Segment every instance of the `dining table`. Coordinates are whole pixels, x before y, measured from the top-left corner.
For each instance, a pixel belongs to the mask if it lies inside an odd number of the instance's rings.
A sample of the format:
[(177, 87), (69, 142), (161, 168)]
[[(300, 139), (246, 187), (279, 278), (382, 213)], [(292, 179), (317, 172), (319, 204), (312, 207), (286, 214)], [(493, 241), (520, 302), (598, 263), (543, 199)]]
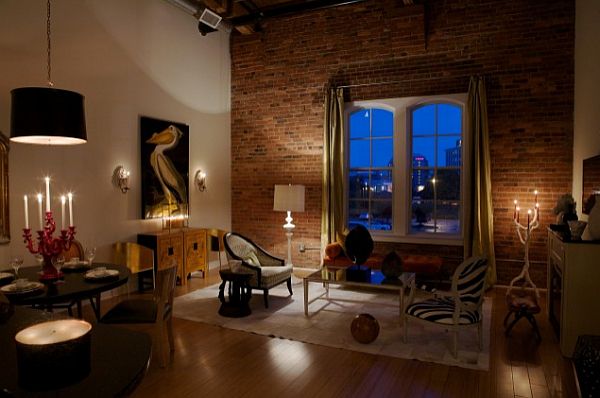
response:
[(76, 379), (60, 372), (60, 364), (55, 364), (55, 369), (50, 370), (58, 374), (57, 379), (50, 384), (20, 377), (19, 360), (15, 337), (18, 332), (30, 326), (44, 322), (67, 318), (65, 313), (55, 313), (14, 305), (7, 312), (6, 305), (2, 304), (2, 311), (0, 311), (0, 344), (2, 348), (0, 364), (0, 397), (108, 397), (129, 395), (139, 384), (146, 374), (151, 356), (152, 340), (147, 334), (140, 332), (98, 323), (92, 324), (89, 363), (89, 371)]
[[(18, 279), (27, 279), (35, 287), (24, 291), (11, 291), (7, 289), (7, 284), (13, 281), (7, 281), (0, 289), (13, 304), (43, 308), (50, 311), (58, 307), (77, 305), (79, 319), (82, 317), (82, 302), (88, 298), (97, 320), (101, 315), (101, 294), (126, 284), (130, 275), (130, 270), (125, 266), (107, 263), (94, 263), (90, 266), (85, 266), (69, 268), (63, 267), (63, 276), (57, 280), (40, 282), (41, 266), (22, 267), (18, 272)], [(104, 277), (100, 270), (107, 270)], [(89, 277), (91, 275), (100, 275), (100, 277)], [(94, 274), (93, 270), (99, 271)]]

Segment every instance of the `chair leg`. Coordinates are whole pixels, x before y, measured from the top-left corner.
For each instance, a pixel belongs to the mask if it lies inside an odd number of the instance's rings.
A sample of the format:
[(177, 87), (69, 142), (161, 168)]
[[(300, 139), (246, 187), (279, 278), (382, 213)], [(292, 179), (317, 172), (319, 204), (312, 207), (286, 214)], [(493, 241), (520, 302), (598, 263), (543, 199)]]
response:
[(457, 354), (458, 338), (458, 332), (457, 330), (453, 330), (453, 341), (452, 354), (454, 358), (457, 358)]
[(540, 332), (534, 315), (530, 314), (528, 314), (527, 317), (528, 320), (531, 324), (534, 330), (536, 336), (539, 340), (540, 341), (542, 340)]
[(174, 341), (173, 328), (172, 321), (172, 317), (169, 317), (167, 321), (167, 332), (169, 344), (170, 352), (174, 352), (175, 350)]
[(509, 311), (504, 319), (503, 324), (506, 328), (507, 324), (507, 323), (510, 317), (513, 313), (512, 311)]
[(269, 308), (268, 299), (268, 289), (263, 289), (263, 293), (264, 301), (265, 308)]
[(482, 326), (483, 320), (480, 320), (477, 327), (478, 329), (478, 335), (479, 351), (482, 351), (483, 347), (483, 339)]
[(292, 287), (292, 283), (291, 276), (287, 281), (287, 287), (290, 294), (291, 295), (293, 295)]
[(154, 328), (155, 329), (154, 334), (154, 341), (156, 345), (158, 353), (160, 367), (162, 368), (166, 367), (166, 363), (164, 341), (164, 326), (161, 322), (157, 322)]
[(509, 336), (510, 332), (516, 323), (521, 319), (523, 315), (519, 312), (517, 313), (515, 313), (515, 317), (513, 321), (510, 323), (505, 332), (505, 336)]

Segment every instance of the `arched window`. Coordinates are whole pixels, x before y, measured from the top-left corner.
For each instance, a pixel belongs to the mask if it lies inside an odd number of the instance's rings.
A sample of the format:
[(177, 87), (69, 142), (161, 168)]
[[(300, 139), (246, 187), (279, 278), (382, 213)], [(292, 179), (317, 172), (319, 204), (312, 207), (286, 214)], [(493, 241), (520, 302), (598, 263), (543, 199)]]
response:
[(347, 226), (363, 225), (371, 231), (375, 239), (382, 241), (431, 242), (447, 244), (460, 244), (462, 240), (462, 224), (465, 186), (464, 149), (468, 143), (464, 136), (464, 105), (466, 101), (466, 93), (441, 96), (401, 98), (355, 102), (346, 105), (346, 194)]

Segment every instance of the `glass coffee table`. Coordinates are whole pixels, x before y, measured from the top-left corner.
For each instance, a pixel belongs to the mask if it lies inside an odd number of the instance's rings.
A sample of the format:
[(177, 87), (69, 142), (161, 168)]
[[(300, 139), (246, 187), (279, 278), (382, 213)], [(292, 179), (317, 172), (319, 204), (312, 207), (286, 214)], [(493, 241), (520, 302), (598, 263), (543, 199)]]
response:
[[(409, 287), (410, 291), (409, 303), (415, 289), (415, 274), (410, 272), (403, 272), (399, 278), (395, 279), (388, 279), (378, 270), (374, 270), (364, 273), (365, 277), (360, 280), (353, 278), (348, 279), (347, 268), (343, 267), (324, 266), (323, 268), (303, 278), (304, 296), (304, 310), (305, 316), (309, 315), (308, 309), (310, 304), (317, 300), (322, 298), (329, 299), (329, 285), (331, 284), (349, 287), (354, 286), (364, 288), (390, 290), (394, 290), (399, 292), (399, 316), (402, 323), (404, 314), (404, 303), (405, 289)], [(314, 298), (309, 301), (309, 282), (321, 283), (325, 289), (325, 292)], [(363, 272), (367, 267), (363, 267)]]

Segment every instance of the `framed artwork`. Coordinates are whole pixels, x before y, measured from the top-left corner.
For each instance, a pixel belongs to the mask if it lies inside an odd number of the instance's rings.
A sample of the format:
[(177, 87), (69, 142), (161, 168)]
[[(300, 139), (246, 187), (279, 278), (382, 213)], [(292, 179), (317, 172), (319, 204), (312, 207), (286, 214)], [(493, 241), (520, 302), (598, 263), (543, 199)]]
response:
[(149, 219), (158, 218), (167, 219), (189, 218), (189, 125), (141, 116), (140, 121), (142, 189), (142, 219)]

